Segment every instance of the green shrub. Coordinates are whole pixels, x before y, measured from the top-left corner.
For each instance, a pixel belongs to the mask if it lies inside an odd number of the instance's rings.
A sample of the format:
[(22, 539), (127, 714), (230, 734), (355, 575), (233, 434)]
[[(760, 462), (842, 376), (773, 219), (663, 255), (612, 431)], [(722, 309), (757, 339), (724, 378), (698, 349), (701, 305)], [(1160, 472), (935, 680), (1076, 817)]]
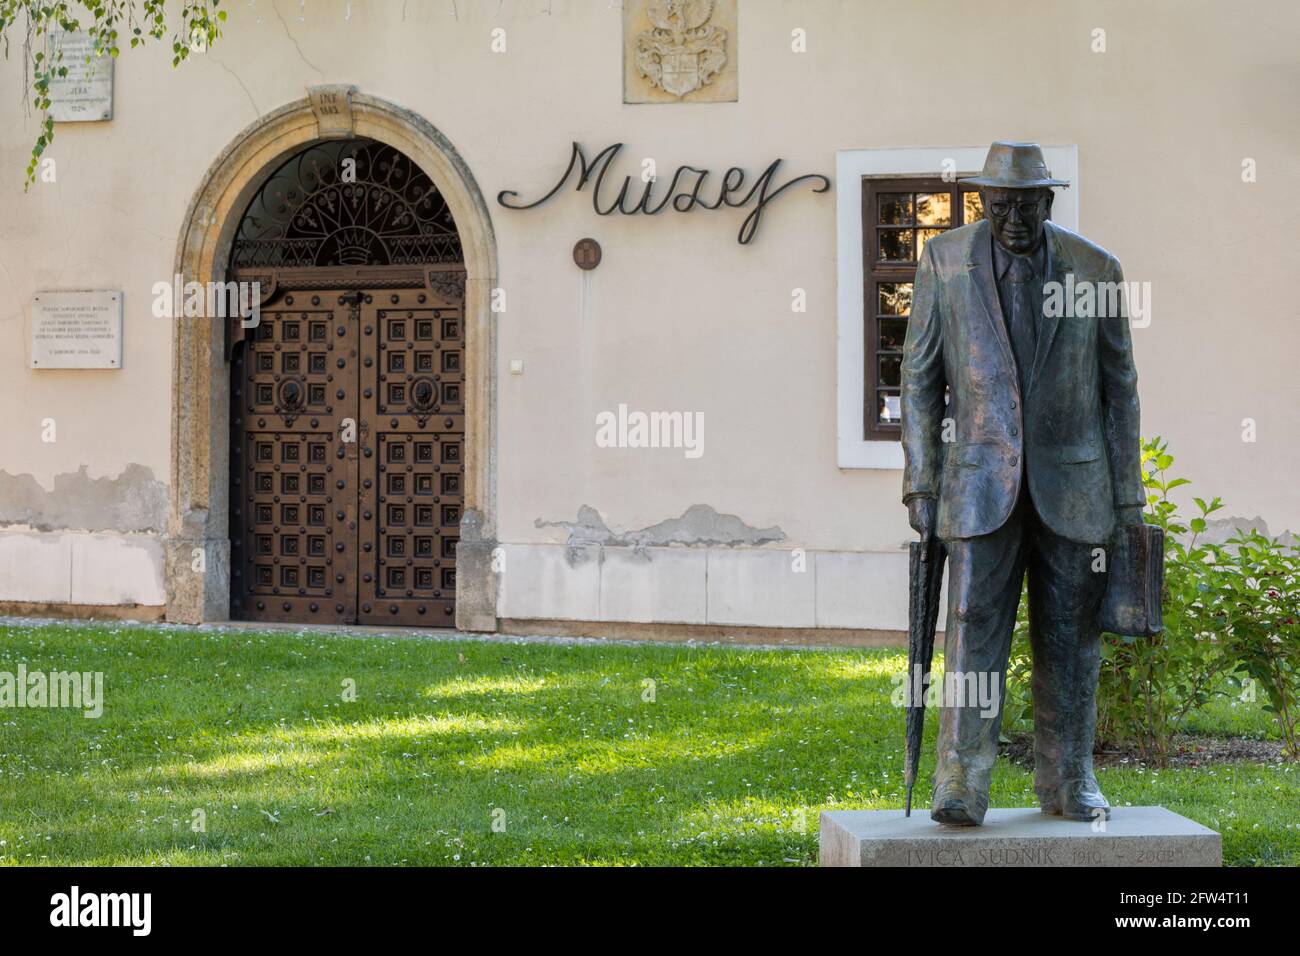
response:
[[(1263, 694), (1289, 756), (1299, 757), (1297, 697), (1300, 686), (1300, 549), (1252, 531), (1242, 532), (1222, 546), (1202, 541), (1209, 516), (1224, 508), (1221, 499), (1193, 498), (1198, 514), (1185, 522), (1168, 493), (1190, 482), (1167, 475), (1175, 460), (1159, 437), (1143, 442), (1142, 467), (1147, 496), (1146, 522), (1166, 529), (1164, 632), (1153, 639), (1104, 634), (1098, 696), (1097, 742), (1135, 748), (1143, 758), (1161, 766), (1166, 760), (1169, 738), (1182, 730), (1189, 716), (1204, 707), (1213, 696), (1232, 693)], [(1008, 670), (1006, 721), (1007, 730), (1028, 730), (1032, 720), (1027, 604), (1022, 597)]]
[(1220, 641), (1225, 653), (1234, 660), (1250, 695), (1262, 690), (1265, 710), (1274, 716), (1287, 756), (1300, 759), (1300, 714), (1296, 703), (1300, 690), (1300, 550), (1293, 544), (1288, 547), (1253, 530), (1235, 537), (1224, 546), (1214, 548), (1216, 563), (1235, 572), (1223, 575), (1218, 613)]

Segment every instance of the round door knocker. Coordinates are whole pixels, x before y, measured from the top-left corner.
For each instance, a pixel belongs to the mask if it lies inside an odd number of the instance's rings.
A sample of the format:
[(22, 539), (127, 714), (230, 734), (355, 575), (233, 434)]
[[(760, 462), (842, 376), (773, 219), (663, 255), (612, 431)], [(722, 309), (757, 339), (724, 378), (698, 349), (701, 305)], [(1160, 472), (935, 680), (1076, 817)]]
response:
[(421, 378), (416, 380), (412, 385), (410, 394), (412, 403), (415, 409), (421, 411), (430, 411), (437, 403), (438, 395), (437, 386), (431, 379)]
[(302, 385), (297, 379), (290, 378), (283, 381), (279, 388), (279, 396), (281, 407), (287, 411), (293, 412), (300, 411), (305, 403), (305, 395)]

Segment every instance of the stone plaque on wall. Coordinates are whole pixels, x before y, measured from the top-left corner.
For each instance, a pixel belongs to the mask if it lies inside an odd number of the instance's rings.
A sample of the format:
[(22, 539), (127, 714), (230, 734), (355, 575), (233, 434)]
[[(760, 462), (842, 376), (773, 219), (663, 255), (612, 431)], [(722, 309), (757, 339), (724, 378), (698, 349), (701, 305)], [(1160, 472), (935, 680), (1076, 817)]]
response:
[(624, 103), (729, 102), (738, 101), (737, 24), (737, 0), (624, 0)]
[(55, 51), (62, 51), (61, 66), (66, 67), (67, 76), (51, 78), (49, 88), (50, 106), (47, 113), (56, 122), (102, 121), (112, 119), (114, 62), (111, 57), (105, 56), (88, 61), (88, 57), (93, 49), (93, 42), (86, 32), (59, 31), (50, 35), (51, 61)]
[(32, 300), (30, 367), (34, 369), (116, 369), (122, 366), (122, 292), (110, 290), (46, 291), (36, 293)]

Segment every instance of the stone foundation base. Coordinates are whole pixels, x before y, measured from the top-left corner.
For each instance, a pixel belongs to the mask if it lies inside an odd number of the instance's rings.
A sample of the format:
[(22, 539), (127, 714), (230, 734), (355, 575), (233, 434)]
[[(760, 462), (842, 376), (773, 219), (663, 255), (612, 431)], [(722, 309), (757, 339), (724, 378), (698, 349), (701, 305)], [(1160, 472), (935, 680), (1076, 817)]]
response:
[(147, 623), (163, 621), (165, 609), (162, 605), (84, 605), (29, 602), (0, 601), (0, 617), (11, 618), (49, 618), (75, 620), (101, 620), (132, 621)]

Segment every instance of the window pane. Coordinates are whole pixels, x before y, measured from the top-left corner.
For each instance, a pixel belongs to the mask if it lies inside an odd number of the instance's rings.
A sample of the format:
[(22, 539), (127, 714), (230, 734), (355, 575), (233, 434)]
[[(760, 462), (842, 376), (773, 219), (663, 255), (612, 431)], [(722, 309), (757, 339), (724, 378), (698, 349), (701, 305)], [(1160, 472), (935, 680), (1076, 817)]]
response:
[(880, 378), (878, 383), (882, 386), (901, 386), (901, 355), (882, 355), (878, 357)]
[(975, 191), (968, 191), (963, 193), (964, 218), (963, 223), (972, 223), (980, 220), (984, 218), (982, 199), (979, 193)]
[(877, 395), (878, 399), (877, 408), (878, 422), (888, 424), (898, 424), (901, 420), (901, 408), (900, 395), (896, 392), (881, 390)]
[(949, 193), (934, 193), (932, 194), (917, 194), (916, 199), (916, 222), (920, 225), (951, 225), (951, 197)]
[(902, 349), (906, 338), (907, 323), (906, 319), (886, 318), (879, 321), (879, 346), (880, 350)]
[(877, 284), (878, 292), (878, 313), (882, 315), (906, 315), (910, 312), (913, 286), (911, 282), (883, 282)]
[(912, 214), (911, 195), (907, 193), (885, 193), (880, 195), (879, 206), (879, 225), (903, 225), (912, 222)]
[(917, 255), (918, 261), (924, 248), (925, 243), (929, 240), (941, 234), (947, 230), (936, 228), (929, 229), (917, 229)]
[(978, 192), (968, 192), (960, 185), (937, 178), (899, 177), (892, 180), (864, 178), (863, 187), (869, 197), (863, 210), (866, 230), (875, 230), (875, 235), (864, 234), (864, 280), (865, 384), (863, 433), (866, 440), (897, 440), (901, 418), (901, 364), (914, 297), (914, 276), (924, 243), (961, 224), (983, 218)]
[(879, 258), (883, 261), (912, 261), (913, 234), (911, 229), (879, 229)]

